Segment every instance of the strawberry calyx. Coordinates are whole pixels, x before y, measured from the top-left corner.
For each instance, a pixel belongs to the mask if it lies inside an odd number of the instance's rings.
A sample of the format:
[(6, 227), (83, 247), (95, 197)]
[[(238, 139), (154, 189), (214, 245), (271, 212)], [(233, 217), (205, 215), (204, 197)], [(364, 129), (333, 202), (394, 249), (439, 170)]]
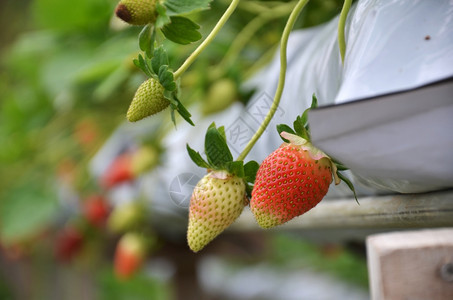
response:
[(255, 161), (250, 161), (244, 164), (244, 161), (235, 161), (228, 146), (226, 138), (225, 130), (223, 126), (217, 128), (214, 122), (208, 128), (205, 137), (205, 146), (206, 160), (202, 157), (200, 153), (194, 150), (187, 144), (187, 150), (190, 157), (197, 166), (207, 169), (207, 171), (212, 173), (216, 178), (225, 179), (230, 176), (236, 176), (243, 179), (246, 184), (247, 194), (251, 195), (252, 185), (254, 183), (259, 164)]
[(338, 172), (337, 167), (330, 157), (321, 150), (312, 145), (309, 141), (297, 135), (286, 132), (281, 132), (280, 135), (284, 138), (290, 141), (291, 144), (296, 145), (301, 147), (301, 149), (306, 150), (310, 157), (314, 160), (326, 160), (330, 164), (335, 184), (338, 185), (342, 180), (338, 177)]
[(310, 107), (304, 111), (302, 115), (297, 117), (293, 124), (294, 129), (284, 124), (277, 125), (277, 130), (284, 142), (299, 146), (308, 152), (311, 158), (315, 160), (328, 160), (331, 166), (335, 184), (338, 185), (341, 181), (345, 182), (354, 195), (355, 200), (358, 201), (354, 186), (350, 180), (339, 171), (344, 171), (349, 169), (338, 161), (332, 158), (311, 143), (311, 139), (310, 130), (308, 122), (308, 111), (317, 107), (317, 99), (314, 93), (312, 99), (312, 103)]

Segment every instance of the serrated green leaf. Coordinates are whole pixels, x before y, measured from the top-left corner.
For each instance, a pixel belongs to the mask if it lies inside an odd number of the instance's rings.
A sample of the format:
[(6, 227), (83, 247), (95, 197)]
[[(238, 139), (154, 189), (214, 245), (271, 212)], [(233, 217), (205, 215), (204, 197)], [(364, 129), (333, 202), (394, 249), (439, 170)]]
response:
[(168, 55), (162, 45), (154, 50), (153, 57), (151, 60), (151, 67), (155, 74), (159, 74), (160, 67), (164, 65), (168, 65), (167, 66), (169, 65)]
[(177, 110), (180, 115), (184, 120), (190, 124), (190, 125), (195, 126), (195, 125), (191, 119), (191, 115), (189, 112), (182, 103), (178, 100)]
[(237, 176), (241, 178), (243, 178), (245, 177), (243, 161), (233, 161), (231, 162), (227, 162), (225, 165), (228, 172)]
[(144, 73), (150, 77), (152, 77), (153, 73), (152, 71), (148, 66), (146, 62), (144, 57), (140, 54), (139, 53), (138, 60), (138, 66)]
[(226, 141), (222, 135), (216, 127), (212, 127), (207, 130), (205, 138), (205, 151), (207, 158), (208, 162), (212, 165), (218, 168), (224, 167), (226, 163), (233, 161), (233, 157), (229, 149)]
[(222, 126), (218, 128), (219, 131), (222, 136), (226, 142), (227, 139), (226, 138), (225, 128), (226, 127)]
[(312, 109), (317, 108), (318, 104), (318, 102), (317, 98), (315, 94), (313, 94), (312, 97), (312, 102), (311, 107)]
[(185, 14), (200, 10), (208, 9), (209, 5), (212, 0), (166, 0), (165, 3), (164, 3), (168, 10), (168, 14), (171, 15), (176, 15)]
[(175, 16), (170, 18), (171, 22), (162, 27), (162, 32), (166, 38), (174, 42), (179, 44), (186, 45), (196, 41), (200, 40), (202, 36), (198, 30), (200, 27), (199, 25), (189, 19), (184, 17)]
[(342, 173), (338, 172), (337, 173), (338, 177), (347, 184), (347, 185), (353, 193), (354, 195), (354, 197), (357, 203), (360, 205), (360, 203), (358, 201), (355, 189), (351, 181), (345, 176)]
[(197, 166), (208, 169), (212, 167), (202, 158), (202, 157), (200, 153), (194, 150), (187, 144), (186, 147), (189, 155), (192, 160)]
[(296, 134), (300, 136), (305, 138), (306, 134), (306, 130), (303, 122), (301, 117), (299, 115), (294, 122), (293, 124)]
[(167, 16), (167, 11), (166, 6), (162, 5), (160, 2), (156, 2), (156, 10), (158, 14), (158, 16), (155, 24), (157, 28), (161, 28), (170, 22), (170, 19), (168, 15)]
[(145, 52), (148, 58), (151, 58), (153, 54), (154, 43), (155, 37), (155, 33), (154, 28), (152, 24), (148, 24), (143, 28), (139, 35), (139, 46), (141, 50)]
[(340, 162), (337, 160), (333, 158), (331, 158), (332, 161), (336, 166), (339, 171), (343, 171), (348, 170), (350, 169), (348, 168)]
[(170, 111), (172, 123), (173, 123), (176, 128), (176, 121), (175, 114), (175, 110), (177, 110), (177, 106), (176, 106), (172, 104), (171, 107), (171, 111)]
[(169, 91), (175, 91), (176, 87), (176, 82), (175, 84), (173, 73), (168, 70), (168, 66), (164, 65), (163, 64), (160, 68), (158, 73), (159, 81), (164, 88)]
[(306, 109), (303, 113), (301, 117), (301, 121), (303, 124), (305, 128), (308, 123), (308, 111), (311, 109)]
[(255, 161), (248, 161), (244, 166), (245, 179), (247, 182), (254, 183), (255, 181), (256, 175), (259, 168), (259, 164)]
[(296, 134), (293, 129), (288, 126), (289, 125), (284, 124), (280, 124), (276, 126), (278, 132), (280, 137), (281, 137), (284, 142), (289, 143), (290, 141), (280, 136), (282, 132), (287, 132), (292, 134)]
[(140, 64), (139, 59), (133, 59), (133, 62), (135, 66), (141, 69), (141, 68)]

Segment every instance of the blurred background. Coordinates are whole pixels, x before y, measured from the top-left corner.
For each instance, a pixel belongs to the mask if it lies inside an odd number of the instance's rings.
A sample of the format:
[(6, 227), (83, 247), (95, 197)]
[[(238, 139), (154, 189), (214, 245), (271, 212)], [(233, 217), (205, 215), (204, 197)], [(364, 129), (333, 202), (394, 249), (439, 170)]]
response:
[[(153, 217), (153, 200), (132, 191), (137, 189), (137, 183), (158, 165), (166, 150), (159, 141), (173, 129), (173, 125), (155, 126), (146, 134), (122, 139), (118, 147), (118, 130), (125, 126), (125, 114), (136, 89), (147, 77), (131, 63), (138, 53), (138, 34), (142, 28), (129, 26), (115, 18), (113, 14), (117, 0), (7, 0), (0, 3), (0, 299), (368, 299), (365, 250), (361, 241), (341, 240), (322, 233), (302, 234), (298, 232), (266, 231), (247, 232), (227, 231), (197, 255), (187, 248), (184, 231), (169, 234), (165, 229), (172, 225)], [(247, 103), (251, 93), (241, 90), (241, 84), (269, 62), (277, 47), (281, 32), (295, 1), (243, 1), (219, 35), (181, 80), (182, 100), (195, 115), (209, 116), (219, 112), (236, 102)], [(341, 10), (342, 0), (313, 0), (298, 20), (297, 28), (316, 26), (333, 18)], [(132, 232), (137, 233), (142, 250), (137, 269), (119, 260), (118, 253), (123, 237)], [(202, 25), (201, 32), (205, 37), (229, 4), (229, 0), (212, 1), (211, 9), (188, 16)], [(165, 42), (173, 69), (177, 68), (198, 44), (183, 46)], [(93, 167), (93, 157), (99, 158), (100, 149), (106, 156), (102, 170)], [(164, 112), (153, 122), (168, 124), (169, 112)]]

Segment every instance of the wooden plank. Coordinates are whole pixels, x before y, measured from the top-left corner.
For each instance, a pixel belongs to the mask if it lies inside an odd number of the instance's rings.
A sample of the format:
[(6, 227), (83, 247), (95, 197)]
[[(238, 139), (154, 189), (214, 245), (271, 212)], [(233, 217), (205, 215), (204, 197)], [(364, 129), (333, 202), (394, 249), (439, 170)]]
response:
[(453, 299), (453, 228), (448, 229), (426, 230), (379, 234), (368, 237), (367, 242), (368, 264), (372, 300), (388, 300), (425, 299), (448, 300)]
[[(276, 229), (326, 229), (330, 228), (339, 229), (379, 228), (383, 229), (388, 228), (419, 228), (442, 227), (453, 227), (453, 190), (439, 192), (419, 194), (401, 195), (382, 196), (359, 198), (360, 206), (353, 199), (331, 200), (328, 199), (324, 200), (313, 209), (305, 214), (281, 226), (276, 227)], [(232, 230), (256, 230), (258, 227), (251, 213), (247, 208), (239, 219), (232, 226)]]

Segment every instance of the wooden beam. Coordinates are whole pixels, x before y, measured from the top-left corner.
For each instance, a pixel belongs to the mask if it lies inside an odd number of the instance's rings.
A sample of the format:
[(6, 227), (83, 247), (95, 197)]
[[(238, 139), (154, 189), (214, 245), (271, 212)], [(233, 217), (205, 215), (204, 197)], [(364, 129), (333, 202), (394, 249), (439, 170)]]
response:
[[(360, 205), (357, 204), (354, 199), (349, 199), (335, 200), (325, 199), (313, 209), (305, 214), (281, 226), (276, 227), (275, 229), (310, 229), (314, 228), (319, 229), (349, 229), (378, 228), (382, 229), (391, 228), (418, 228), (441, 227), (453, 227), (453, 190), (439, 192), (419, 194), (382, 196), (359, 198)], [(232, 225), (232, 230), (257, 230), (258, 226), (253, 217), (253, 216), (248, 208), (239, 219)]]

